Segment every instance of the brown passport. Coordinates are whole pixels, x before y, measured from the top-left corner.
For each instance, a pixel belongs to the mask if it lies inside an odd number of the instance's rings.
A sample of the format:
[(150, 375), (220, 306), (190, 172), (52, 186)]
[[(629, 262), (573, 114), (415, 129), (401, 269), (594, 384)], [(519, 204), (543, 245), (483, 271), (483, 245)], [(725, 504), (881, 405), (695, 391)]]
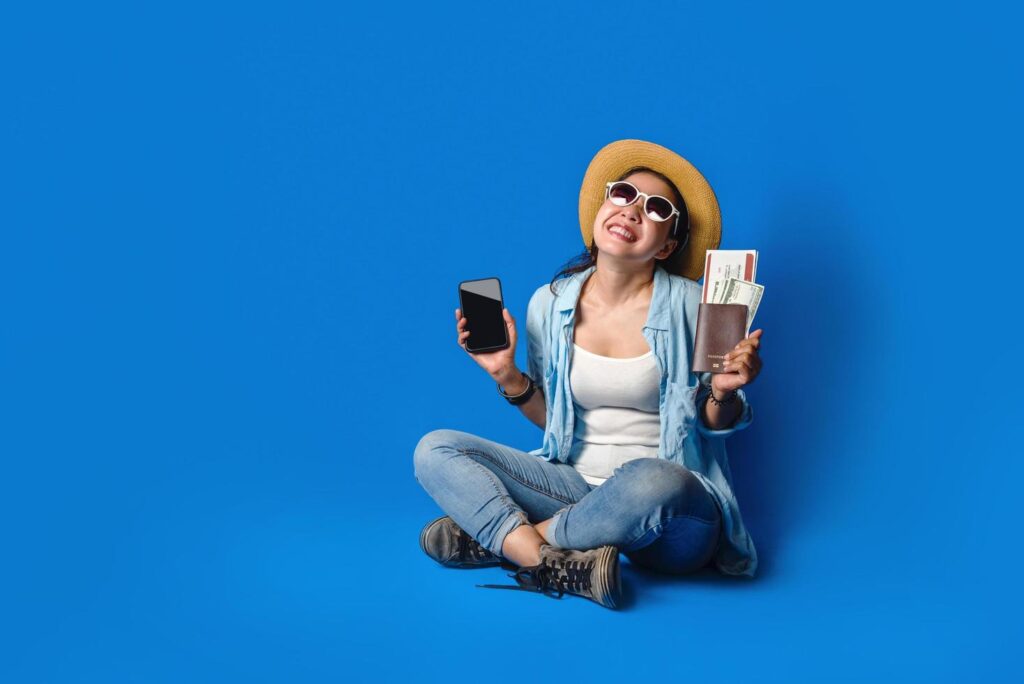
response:
[(738, 343), (744, 339), (747, 322), (748, 307), (744, 304), (729, 304), (699, 303), (692, 371), (698, 373), (702, 372), (719, 373), (723, 372), (724, 355), (732, 350)]

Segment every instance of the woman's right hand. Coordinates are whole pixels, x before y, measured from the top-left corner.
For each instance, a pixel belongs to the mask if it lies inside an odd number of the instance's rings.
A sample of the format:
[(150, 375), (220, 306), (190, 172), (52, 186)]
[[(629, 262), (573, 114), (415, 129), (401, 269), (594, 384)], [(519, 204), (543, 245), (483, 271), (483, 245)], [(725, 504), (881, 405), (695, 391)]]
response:
[(458, 343), (480, 367), (487, 371), (491, 378), (500, 383), (520, 376), (515, 365), (515, 351), (517, 340), (515, 321), (507, 309), (503, 308), (502, 312), (506, 325), (510, 344), (508, 348), (489, 352), (469, 352), (466, 348), (466, 341), (471, 333), (466, 328), (467, 319), (463, 317), (461, 309), (457, 308), (455, 314), (457, 323)]

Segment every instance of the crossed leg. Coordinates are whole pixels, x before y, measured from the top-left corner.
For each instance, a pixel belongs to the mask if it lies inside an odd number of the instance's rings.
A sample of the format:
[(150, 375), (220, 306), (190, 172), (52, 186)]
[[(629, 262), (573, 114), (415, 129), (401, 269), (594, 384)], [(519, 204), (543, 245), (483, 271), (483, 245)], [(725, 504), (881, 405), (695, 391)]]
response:
[(662, 572), (686, 573), (704, 566), (714, 554), (720, 529), (720, 512), (714, 500), (694, 474), (679, 464), (662, 459), (643, 458), (624, 463), (601, 487), (593, 487), (569, 464), (546, 461), (526, 452), (461, 431), (436, 429), (423, 437), (417, 446), (414, 459), (416, 478), (436, 502), (464, 530), (493, 553), (522, 566), (539, 564), (539, 548), (544, 542), (559, 548), (588, 549), (610, 544), (618, 547), (634, 562)]

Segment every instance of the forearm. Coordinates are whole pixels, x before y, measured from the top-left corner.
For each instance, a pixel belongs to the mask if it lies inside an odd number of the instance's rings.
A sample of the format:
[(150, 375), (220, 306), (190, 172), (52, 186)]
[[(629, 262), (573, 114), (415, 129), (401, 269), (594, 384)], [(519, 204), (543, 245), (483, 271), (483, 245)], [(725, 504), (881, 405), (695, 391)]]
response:
[[(517, 406), (526, 417), (530, 421), (544, 430), (546, 423), (546, 401), (541, 387), (538, 383), (536, 389), (530, 398), (526, 403)], [(525, 391), (528, 385), (528, 381), (518, 369), (514, 367), (500, 374), (494, 378), (506, 394), (513, 395), (518, 395)]]
[[(709, 394), (707, 399), (703, 402), (702, 415), (704, 423), (709, 429), (716, 430), (728, 428), (734, 424), (742, 412), (743, 404), (738, 396), (728, 402), (718, 406), (711, 400)], [(721, 393), (715, 392), (714, 396), (720, 400), (724, 398)]]

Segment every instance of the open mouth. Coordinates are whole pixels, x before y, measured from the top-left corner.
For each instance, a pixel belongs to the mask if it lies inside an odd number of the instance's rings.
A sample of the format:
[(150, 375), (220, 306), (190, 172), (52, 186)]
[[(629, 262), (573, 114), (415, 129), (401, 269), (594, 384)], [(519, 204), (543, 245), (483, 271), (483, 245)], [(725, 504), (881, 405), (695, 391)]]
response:
[(607, 229), (609, 233), (621, 240), (628, 242), (636, 242), (637, 236), (631, 231), (621, 224), (616, 223), (608, 226)]

